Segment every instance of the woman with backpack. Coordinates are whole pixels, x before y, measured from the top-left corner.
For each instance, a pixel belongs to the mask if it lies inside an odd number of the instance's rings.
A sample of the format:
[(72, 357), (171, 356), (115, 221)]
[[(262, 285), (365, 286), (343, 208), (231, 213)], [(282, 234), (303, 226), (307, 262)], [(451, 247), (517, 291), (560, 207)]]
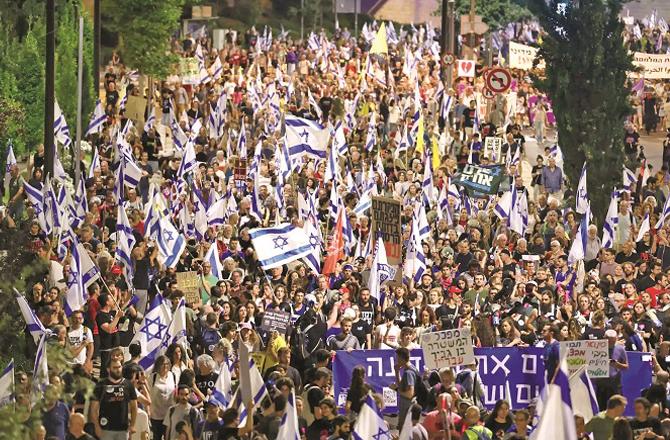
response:
[(170, 407), (174, 402), (173, 396), (177, 387), (177, 380), (175, 375), (171, 370), (171, 362), (167, 356), (162, 355), (156, 359), (153, 372), (151, 375), (149, 383), (151, 400), (151, 429), (154, 440), (161, 440), (165, 433), (164, 419)]

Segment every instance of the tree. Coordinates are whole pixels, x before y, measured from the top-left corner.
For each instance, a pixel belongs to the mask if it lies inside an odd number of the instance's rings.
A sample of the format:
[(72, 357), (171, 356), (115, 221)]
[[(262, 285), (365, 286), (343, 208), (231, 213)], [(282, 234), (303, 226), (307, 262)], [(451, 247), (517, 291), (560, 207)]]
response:
[(576, 187), (583, 164), (587, 163), (588, 189), (594, 215), (602, 219), (605, 215), (613, 188), (621, 183), (621, 170), (626, 158), (623, 148), (623, 133), (622, 122), (632, 111), (628, 99), (630, 90), (626, 83), (627, 73), (634, 70), (631, 57), (622, 44), (623, 23), (618, 19), (624, 0), (584, 0), (570, 3), (563, 11), (559, 10), (558, 0), (551, 0), (548, 5), (544, 0), (534, 0), (531, 7), (547, 34), (538, 54), (546, 63), (545, 77), (535, 78), (538, 88), (549, 96), (556, 116), (559, 142), (565, 158), (564, 170), (572, 185)]
[(125, 64), (147, 75), (165, 78), (170, 75), (177, 58), (171, 51), (171, 36), (178, 30), (180, 18), (185, 0), (103, 0), (102, 6), (104, 12), (110, 19), (109, 26), (111, 30), (119, 34), (119, 48)]
[[(508, 23), (515, 22), (532, 16), (530, 10), (526, 8), (524, 0), (480, 0), (476, 5), (476, 14), (481, 16), (483, 21), (489, 26), (491, 30), (496, 30), (506, 26)], [(455, 0), (456, 21), (458, 24), (460, 15), (469, 15), (471, 5), (470, 0)], [(440, 16), (442, 12), (442, 2), (438, 1), (438, 10), (433, 15)]]

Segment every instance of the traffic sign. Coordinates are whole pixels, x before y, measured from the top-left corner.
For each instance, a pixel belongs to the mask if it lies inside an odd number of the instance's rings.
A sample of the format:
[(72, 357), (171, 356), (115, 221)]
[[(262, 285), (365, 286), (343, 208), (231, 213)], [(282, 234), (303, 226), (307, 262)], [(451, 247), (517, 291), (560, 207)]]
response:
[(442, 60), (445, 65), (453, 65), (454, 61), (455, 63), (455, 58), (453, 54), (449, 53), (447, 53), (443, 55)]
[(482, 91), (482, 95), (487, 99), (494, 99), (495, 97), (495, 93), (488, 88), (486, 87), (484, 87)]
[(509, 89), (511, 85), (512, 80), (512, 76), (508, 70), (501, 68), (498, 67), (491, 69), (485, 78), (487, 88), (496, 93), (502, 93)]

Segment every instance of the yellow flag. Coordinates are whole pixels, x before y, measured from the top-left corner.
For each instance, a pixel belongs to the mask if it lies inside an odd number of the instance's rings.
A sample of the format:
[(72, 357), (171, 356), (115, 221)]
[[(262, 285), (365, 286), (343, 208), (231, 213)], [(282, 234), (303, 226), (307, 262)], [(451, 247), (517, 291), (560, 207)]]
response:
[(441, 161), (437, 137), (433, 135), (432, 140), (432, 165), (433, 173), (435, 173), (439, 168), (441, 164)]
[(387, 54), (388, 52), (387, 37), (386, 32), (385, 25), (383, 21), (376, 35), (370, 50), (369, 53), (372, 54)]
[(424, 116), (420, 115), (418, 121), (417, 120), (418, 126), (416, 144), (415, 151), (417, 151), (423, 154), (425, 141), (424, 140), (424, 126), (423, 117)]

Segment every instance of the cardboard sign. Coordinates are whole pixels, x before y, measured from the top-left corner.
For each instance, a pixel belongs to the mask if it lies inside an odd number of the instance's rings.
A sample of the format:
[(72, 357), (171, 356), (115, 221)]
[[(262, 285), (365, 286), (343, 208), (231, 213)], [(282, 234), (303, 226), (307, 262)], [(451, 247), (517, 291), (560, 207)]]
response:
[(238, 189), (246, 187), (247, 171), (247, 158), (237, 158), (235, 164), (233, 177), (236, 185)]
[(609, 353), (607, 340), (581, 340), (579, 341), (570, 341), (560, 342), (561, 357), (567, 352), (568, 375), (571, 376), (576, 372), (585, 364), (590, 378), (605, 378), (609, 377)]
[(396, 199), (381, 197), (372, 197), (372, 231), (374, 242), (372, 243), (373, 249), (376, 244), (376, 232), (381, 232), (386, 252), (389, 265), (394, 266), (400, 265), (402, 254), (402, 232), (401, 221), (402, 203)]
[[(539, 50), (538, 48), (533, 47), (509, 41), (509, 56), (508, 67), (513, 68), (527, 70), (532, 69), (534, 60)], [(545, 62), (541, 59), (537, 67), (540, 71), (545, 69)]]
[(484, 156), (489, 157), (490, 161), (500, 163), (502, 159), (501, 149), (503, 144), (503, 138), (487, 136), (485, 139), (484, 150)]
[(266, 310), (263, 316), (262, 321), (260, 328), (267, 331), (276, 331), (282, 335), (286, 334), (289, 322), (290, 322), (291, 314), (286, 312), (274, 310)]
[(423, 352), (426, 369), (439, 369), (445, 367), (452, 367), (473, 364), (475, 363), (474, 352), (470, 329), (463, 328), (423, 334), (421, 338), (421, 347)]
[(179, 58), (179, 75), (183, 84), (199, 84), (199, 65), (197, 60), (194, 56), (189, 58)]
[(200, 299), (200, 288), (201, 282), (198, 273), (195, 271), (190, 271), (186, 272), (176, 272), (176, 278), (178, 289), (184, 293), (184, 297), (187, 304), (192, 304), (197, 303)]
[(458, 60), (457, 65), (457, 75), (460, 77), (464, 77), (475, 78), (475, 69), (476, 65), (475, 61), (471, 60)]
[(631, 76), (639, 77), (640, 75), (646, 79), (665, 79), (670, 78), (670, 55), (666, 54), (651, 54), (636, 52), (633, 55), (633, 65), (641, 69), (639, 72), (631, 72)]

